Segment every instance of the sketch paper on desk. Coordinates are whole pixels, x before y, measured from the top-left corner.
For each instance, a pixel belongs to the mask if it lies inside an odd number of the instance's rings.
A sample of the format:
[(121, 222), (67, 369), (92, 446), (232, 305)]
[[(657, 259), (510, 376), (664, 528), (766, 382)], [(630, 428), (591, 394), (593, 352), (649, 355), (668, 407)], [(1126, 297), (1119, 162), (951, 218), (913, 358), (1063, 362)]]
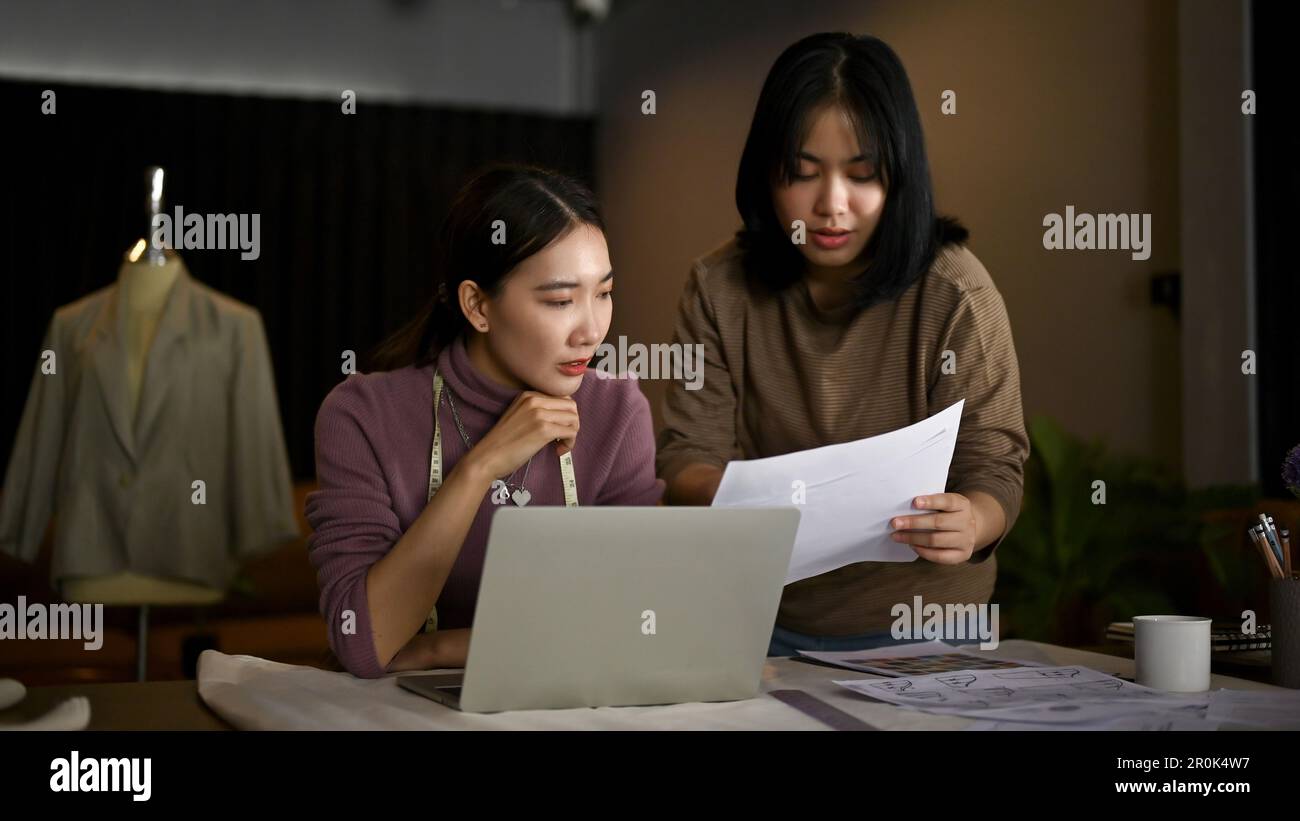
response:
[(923, 512), (911, 505), (915, 497), (945, 492), (965, 399), (919, 422), (878, 436), (771, 457), (729, 461), (713, 501), (713, 506), (778, 507), (799, 506), (801, 515), (786, 584), (819, 575), (849, 564), (866, 561), (909, 562), (919, 558), (911, 546), (891, 540), (891, 518)]
[(884, 680), (848, 680), (835, 683), (872, 698), (920, 711), (996, 720), (1044, 723), (1075, 723), (1113, 720), (1123, 715), (1158, 715), (1170, 718), (1204, 718), (1207, 704), (1206, 694), (1169, 694), (1129, 682), (1080, 665), (957, 672)]
[(961, 647), (934, 640), (858, 651), (798, 651), (801, 656), (848, 669), (891, 677), (927, 675), (937, 673), (981, 669), (1003, 669), (1044, 666), (1037, 662), (996, 658), (965, 651)]

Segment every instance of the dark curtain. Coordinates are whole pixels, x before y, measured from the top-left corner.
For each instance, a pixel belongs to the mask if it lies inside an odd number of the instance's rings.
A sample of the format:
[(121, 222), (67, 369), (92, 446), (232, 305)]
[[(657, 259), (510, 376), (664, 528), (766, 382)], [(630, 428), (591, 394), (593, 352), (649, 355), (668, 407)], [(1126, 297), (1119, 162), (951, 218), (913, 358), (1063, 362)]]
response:
[[(135, 90), (0, 81), (0, 123), (8, 153), (0, 195), (0, 264), (3, 268), (3, 405), (0, 410), (0, 452), (6, 465), (46, 326), (54, 309), (114, 281), (125, 251), (147, 232), (145, 167), (159, 164), (167, 170), (167, 212), (180, 205), (186, 213), (260, 213), (260, 259), (244, 262), (236, 249), (181, 252), (193, 277), (260, 310), (267, 328), (289, 454), (296, 480), (314, 477), (313, 426), (320, 401), (341, 378), (341, 352), (351, 348), (359, 357), (415, 313), (429, 296), (434, 237), (452, 196), (471, 170), (495, 160), (514, 160), (547, 164), (591, 183), (593, 124), (590, 119), (368, 102), (361, 96), (354, 116), (341, 114), (341, 102)], [(41, 114), (41, 93), (47, 87), (56, 93), (56, 114)]]
[(1296, 162), (1297, 140), (1289, 119), (1290, 79), (1295, 76), (1290, 49), (1290, 3), (1252, 3), (1253, 83), (1258, 105), (1254, 123), (1254, 146), (1258, 343), (1257, 355), (1259, 448), (1262, 488), (1267, 496), (1290, 496), (1281, 479), (1281, 464), (1288, 450), (1300, 443), (1300, 274), (1291, 255), (1296, 204), (1300, 199), (1300, 167)]

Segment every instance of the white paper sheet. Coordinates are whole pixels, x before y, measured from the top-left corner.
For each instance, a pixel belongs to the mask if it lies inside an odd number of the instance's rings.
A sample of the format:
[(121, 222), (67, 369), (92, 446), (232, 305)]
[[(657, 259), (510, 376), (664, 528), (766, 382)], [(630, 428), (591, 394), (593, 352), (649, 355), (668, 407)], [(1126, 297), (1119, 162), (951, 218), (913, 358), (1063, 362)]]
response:
[[(922, 513), (911, 505), (913, 498), (945, 491), (965, 399), (918, 423), (874, 437), (767, 458), (729, 462), (713, 502), (713, 506), (786, 507), (796, 503), (802, 512), (786, 584), (862, 561), (911, 562), (919, 557), (910, 546), (891, 540), (890, 520), (896, 516)], [(803, 502), (797, 502), (798, 483), (802, 483)]]
[(991, 661), (1026, 667), (1045, 666), (1039, 662), (1026, 660), (998, 658), (969, 651), (960, 645), (951, 645), (941, 641), (931, 640), (856, 651), (814, 651), (798, 650), (799, 655), (847, 669), (891, 677), (900, 677), (901, 673), (872, 665), (873, 660), (893, 658), (914, 658), (919, 656), (958, 655), (969, 657), (972, 668), (977, 668), (983, 663)]
[(1083, 666), (1069, 666), (970, 671), (901, 678), (838, 681), (834, 683), (876, 699), (917, 710), (997, 721), (1048, 723), (1109, 722), (1124, 716), (1162, 717), (1168, 719), (1204, 719), (1208, 700), (1206, 694), (1171, 694), (1144, 687)]

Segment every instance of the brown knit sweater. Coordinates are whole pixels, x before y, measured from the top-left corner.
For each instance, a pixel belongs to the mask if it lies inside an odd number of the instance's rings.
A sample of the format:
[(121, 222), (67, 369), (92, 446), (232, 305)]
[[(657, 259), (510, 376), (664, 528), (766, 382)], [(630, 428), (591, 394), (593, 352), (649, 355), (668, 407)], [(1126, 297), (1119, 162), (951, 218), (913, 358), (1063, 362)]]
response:
[(784, 628), (814, 635), (840, 636), (888, 629), (895, 619), (889, 609), (920, 594), (924, 603), (985, 603), (990, 599), (997, 571), (993, 552), (1019, 514), (1029, 442), (1024, 426), (1017, 360), (1005, 306), (986, 269), (965, 246), (949, 244), (939, 252), (930, 270), (897, 299), (859, 310), (851, 304), (830, 310), (818, 309), (803, 279), (779, 295), (746, 284), (735, 240), (696, 260), (681, 298), (674, 342), (704, 345), (704, 378), (699, 390), (686, 390), (682, 380), (669, 387), (657, 455), (658, 475), (669, 482), (685, 465), (701, 462), (724, 466), (729, 460), (767, 457), (876, 435), (915, 423), (962, 399), (966, 400), (947, 487), (951, 492), (985, 491), (998, 500), (1006, 515), (1006, 528), (1000, 538), (961, 565), (941, 565), (922, 559), (906, 563), (860, 562), (786, 586), (776, 621)]

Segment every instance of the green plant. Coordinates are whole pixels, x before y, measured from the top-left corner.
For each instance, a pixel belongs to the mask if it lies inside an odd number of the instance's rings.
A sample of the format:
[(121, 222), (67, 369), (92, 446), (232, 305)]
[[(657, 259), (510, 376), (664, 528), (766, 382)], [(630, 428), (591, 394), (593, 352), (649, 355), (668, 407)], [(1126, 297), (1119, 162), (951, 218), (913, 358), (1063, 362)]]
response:
[(1221, 586), (1230, 587), (1248, 582), (1240, 576), (1241, 563), (1225, 560), (1221, 547), (1229, 533), (1228, 525), (1209, 525), (1204, 514), (1210, 510), (1252, 504), (1258, 493), (1252, 486), (1220, 486), (1192, 493), (1157, 463), (1135, 458), (1110, 455), (1101, 443), (1074, 438), (1050, 418), (1038, 417), (1030, 421), (1031, 455), (1026, 465), (1024, 498), (1019, 519), (998, 550), (999, 579), (994, 601), (998, 601), (1008, 636), (1071, 644), (1098, 644), (1107, 623), (1142, 613), (1175, 612), (1196, 607), (1192, 599), (1207, 573)]

